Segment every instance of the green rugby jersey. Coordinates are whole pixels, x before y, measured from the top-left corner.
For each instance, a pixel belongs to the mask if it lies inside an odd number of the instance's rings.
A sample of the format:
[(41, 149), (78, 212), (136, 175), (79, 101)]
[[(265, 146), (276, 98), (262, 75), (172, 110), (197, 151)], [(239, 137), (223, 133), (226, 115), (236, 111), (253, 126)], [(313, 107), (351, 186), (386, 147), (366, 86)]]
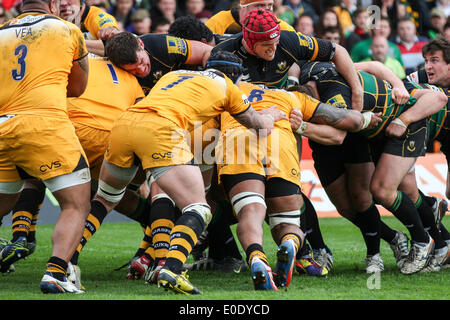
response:
[[(368, 111), (381, 114), (382, 121), (373, 129), (359, 132), (368, 138), (373, 138), (379, 135), (389, 124), (393, 120), (415, 103), (416, 99), (411, 97), (405, 105), (396, 105), (392, 100), (391, 91), (392, 89), (389, 83), (371, 74), (362, 71), (358, 71), (358, 75), (364, 92), (363, 103), (363, 112)], [(351, 88), (345, 80), (336, 70), (332, 63), (324, 62), (306, 62), (300, 65), (301, 69), (301, 74), (300, 78), (303, 84), (310, 80), (315, 80), (321, 101), (334, 106), (351, 109), (351, 101), (352, 95)]]
[[(442, 107), (438, 112), (434, 114), (429, 117), (428, 126), (428, 141), (436, 140), (442, 143), (446, 143), (446, 139), (450, 133), (450, 120), (448, 116), (448, 107), (450, 100), (448, 100), (447, 104)], [(450, 98), (448, 90), (446, 88), (438, 87), (437, 86), (425, 83), (421, 83), (419, 84), (411, 82), (405, 83), (405, 86), (411, 95), (418, 89), (430, 89), (442, 92), (446, 94)]]

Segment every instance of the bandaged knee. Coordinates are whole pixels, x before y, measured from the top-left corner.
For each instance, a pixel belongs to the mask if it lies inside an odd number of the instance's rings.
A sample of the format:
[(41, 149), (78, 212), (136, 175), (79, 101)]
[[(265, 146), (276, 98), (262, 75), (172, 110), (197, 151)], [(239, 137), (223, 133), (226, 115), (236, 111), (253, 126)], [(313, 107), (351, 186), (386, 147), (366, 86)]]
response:
[(152, 201), (155, 201), (159, 199), (167, 199), (171, 202), (173, 206), (175, 206), (175, 202), (165, 193), (159, 193), (153, 196), (152, 197)]
[(194, 212), (203, 219), (203, 220), (205, 224), (204, 228), (206, 228), (210, 222), (212, 218), (212, 215), (211, 210), (209, 205), (205, 203), (194, 203), (187, 206), (182, 209), (182, 214), (186, 213), (187, 212)]

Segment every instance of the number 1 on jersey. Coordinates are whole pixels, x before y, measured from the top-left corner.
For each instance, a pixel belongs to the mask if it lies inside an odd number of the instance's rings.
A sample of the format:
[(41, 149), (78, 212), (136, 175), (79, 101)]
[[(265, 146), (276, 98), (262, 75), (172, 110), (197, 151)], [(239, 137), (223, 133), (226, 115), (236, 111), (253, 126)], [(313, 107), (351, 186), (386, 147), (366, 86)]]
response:
[(26, 69), (26, 64), (25, 59), (27, 55), (28, 51), (28, 47), (24, 44), (22, 44), (15, 48), (14, 55), (18, 56), (17, 63), (19, 66), (19, 68), (15, 69), (12, 70), (12, 76), (15, 81), (19, 81), (23, 79), (25, 75)]
[(193, 76), (188, 76), (182, 75), (184, 76), (179, 76), (179, 79), (169, 84), (165, 87), (164, 87), (160, 89), (165, 91), (184, 81), (188, 79), (193, 78)]

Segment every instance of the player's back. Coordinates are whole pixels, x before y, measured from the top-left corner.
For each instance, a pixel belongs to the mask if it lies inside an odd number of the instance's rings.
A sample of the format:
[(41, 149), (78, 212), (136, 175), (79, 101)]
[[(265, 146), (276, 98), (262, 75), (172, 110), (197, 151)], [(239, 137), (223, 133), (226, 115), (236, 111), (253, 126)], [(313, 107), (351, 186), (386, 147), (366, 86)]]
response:
[(192, 130), (195, 121), (200, 121), (204, 122), (226, 110), (233, 114), (245, 111), (248, 107), (246, 99), (244, 99), (242, 92), (230, 79), (214, 69), (210, 69), (203, 71), (198, 71), (180, 70), (171, 72), (163, 76), (156, 84), (146, 97), (135, 105), (128, 109), (136, 112), (144, 112), (153, 111), (166, 118), (171, 120), (184, 129)]
[(72, 98), (68, 98), (68, 110), (70, 119), (75, 122), (79, 122), (92, 127), (104, 130), (111, 130), (115, 119), (130, 106), (134, 104), (137, 98), (144, 98), (144, 93), (135, 76), (125, 70), (115, 67), (109, 60), (99, 57), (88, 57), (90, 70), (89, 74), (88, 83), (85, 91), (80, 97)]
[(82, 38), (81, 32), (76, 26), (57, 17), (52, 15), (34, 12), (20, 15), (0, 27), (0, 82), (2, 86), (0, 93), (0, 114), (33, 114), (61, 116), (66, 112), (66, 90), (73, 60), (80, 58), (87, 54)]
[[(267, 109), (275, 105), (288, 116), (291, 112), (293, 108), (297, 108), (302, 111), (305, 120), (310, 120), (319, 101), (316, 100), (304, 94), (296, 92), (289, 92), (282, 89), (267, 88), (267, 87), (246, 82), (241, 82), (240, 88), (244, 93), (246, 95), (249, 102), (256, 111)], [(240, 125), (237, 121), (226, 113), (224, 113), (222, 117), (222, 125), (225, 129)], [(286, 129), (291, 132), (290, 122), (282, 120), (275, 123), (275, 127)]]

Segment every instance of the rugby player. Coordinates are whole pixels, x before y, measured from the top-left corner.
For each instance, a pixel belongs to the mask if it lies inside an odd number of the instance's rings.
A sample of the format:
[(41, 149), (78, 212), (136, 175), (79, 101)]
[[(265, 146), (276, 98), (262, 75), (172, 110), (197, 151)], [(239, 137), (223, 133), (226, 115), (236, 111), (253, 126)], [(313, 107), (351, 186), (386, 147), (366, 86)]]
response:
[[(111, 133), (110, 141), (100, 175), (99, 188), (94, 199), (102, 203), (106, 211), (111, 211), (120, 200), (127, 184), (135, 175), (137, 168), (134, 161), (139, 159), (144, 170), (152, 175), (161, 189), (172, 199), (177, 207), (181, 208), (182, 214), (172, 229), (169, 248), (164, 266), (159, 273), (157, 279), (158, 285), (170, 290), (187, 294), (199, 294), (199, 290), (193, 286), (181, 272), (182, 266), (200, 235), (211, 219), (211, 210), (206, 201), (203, 180), (200, 170), (193, 162), (194, 158), (190, 148), (185, 139), (185, 135), (193, 131), (193, 121), (205, 122), (227, 110), (246, 126), (261, 129), (263, 134), (270, 134), (274, 122), (286, 116), (274, 107), (259, 114), (250, 106), (242, 92), (234, 82), (239, 82), (243, 69), (238, 58), (227, 52), (220, 52), (209, 57), (206, 71), (191, 71), (183, 70), (171, 72), (162, 77), (144, 99), (130, 108), (116, 121)], [(226, 71), (229, 77), (211, 68), (219, 66)], [(127, 127), (134, 127), (131, 132)]]
[(104, 56), (104, 41), (108, 40), (113, 35), (120, 32), (117, 22), (114, 16), (107, 13), (102, 9), (98, 7), (86, 4), (85, 0), (62, 0), (60, 17), (67, 21), (71, 22), (78, 26), (83, 33), (88, 51), (96, 55)]
[[(360, 227), (368, 248), (368, 253), (366, 259), (368, 272), (380, 271), (384, 268), (379, 252), (379, 235), (376, 230), (379, 222), (379, 213), (374, 205), (369, 190), (372, 172), (371, 165), (372, 160), (368, 150), (367, 141), (357, 136), (348, 136), (342, 147), (331, 148), (311, 143), (316, 169), (323, 186), (340, 213), (348, 218)], [(365, 91), (365, 110), (377, 109), (383, 112), (383, 120), (377, 128), (363, 133), (374, 142), (385, 133), (393, 135), (392, 130), (396, 130), (396, 121), (391, 125), (391, 121), (402, 114), (409, 117), (410, 121), (417, 121), (426, 117), (428, 113), (433, 113), (433, 108), (428, 107), (429, 103), (434, 101), (433, 107), (437, 107), (444, 97), (429, 90), (421, 92), (423, 96), (417, 91), (417, 102), (411, 99), (406, 104), (396, 108), (392, 101), (391, 88), (379, 78), (363, 72), (359, 72)], [(346, 107), (350, 107), (349, 96), (349, 89), (344, 80), (337, 73), (335, 69), (331, 64), (317, 63), (306, 63), (301, 70), (305, 78), (312, 77), (317, 87), (317, 91), (323, 101)], [(399, 215), (401, 220), (406, 221), (415, 220), (407, 225), (415, 226), (411, 230), (417, 243), (421, 241), (423, 227), (416, 211), (416, 215), (403, 215), (407, 210), (397, 208), (391, 208), (395, 216)], [(374, 190), (378, 190), (376, 183), (380, 183), (379, 179), (372, 180)], [(403, 240), (396, 237), (398, 241), (394, 247), (399, 248)], [(353, 203), (345, 199), (350, 199), (346, 192), (352, 192)], [(410, 265), (408, 263), (401, 271), (407, 273)], [(348, 191), (341, 186), (347, 183), (351, 186)], [(352, 148), (352, 155), (349, 159), (349, 153), (346, 148)], [(389, 201), (385, 200), (384, 206), (390, 208)], [(356, 165), (349, 165), (347, 170), (343, 163), (350, 163)], [(405, 260), (400, 256), (396, 255), (397, 260)], [(411, 154), (411, 158), (419, 156), (420, 154)], [(343, 174), (348, 170), (348, 178)], [(382, 195), (375, 193), (376, 197), (382, 197)], [(329, 162), (331, 154), (333, 161)], [(355, 211), (360, 213), (355, 216)], [(355, 156), (354, 150), (358, 150)], [(427, 105), (427, 109), (422, 107)], [(381, 202), (378, 198), (374, 198)]]
[[(256, 110), (262, 110), (276, 103), (280, 105), (281, 110), (290, 116), (295, 127), (291, 129), (291, 124), (287, 121), (278, 121), (271, 135), (266, 140), (252, 140), (256, 135), (243, 127), (227, 113), (221, 115), (221, 127), (222, 135), (216, 151), (219, 178), (226, 191), (238, 220), (236, 232), (247, 257), (247, 262), (250, 268), (255, 290), (278, 290), (278, 287), (288, 287), (291, 281), (295, 258), (304, 241), (304, 235), (300, 228), (300, 215), (304, 205), (300, 190), (300, 166), (295, 137), (292, 130), (301, 133), (305, 130), (303, 120), (327, 124), (342, 130), (358, 131), (375, 125), (381, 119), (371, 114), (363, 115), (356, 111), (336, 109), (310, 97), (302, 93), (271, 89), (248, 83), (242, 83), (241, 87)], [(278, 246), (277, 263), (273, 274), (267, 257), (262, 247), (263, 237), (263, 225), (266, 215), (266, 207), (272, 235)], [(251, 143), (247, 143), (238, 137), (248, 137)], [(325, 268), (322, 275), (326, 275), (327, 271)], [(235, 143), (236, 139), (244, 144)], [(293, 112), (297, 108), (302, 112)]]
[[(87, 159), (66, 112), (66, 97), (77, 97), (83, 93), (87, 84), (89, 69), (87, 51), (82, 33), (75, 25), (59, 18), (60, 10), (60, 1), (35, 0), (31, 1), (25, 0), (22, 7), (22, 13), (0, 27), (1, 68), (11, 72), (2, 72), (0, 76), (4, 89), (0, 94), (2, 129), (1, 140), (2, 173), (0, 178), (1, 216), (9, 213), (19, 198), (25, 179), (32, 177), (42, 180), (48, 189), (53, 193), (62, 209), (52, 235), (52, 252), (39, 288), (44, 293), (82, 293), (66, 277), (68, 262), (81, 238), (84, 226), (89, 210), (90, 176)], [(26, 254), (25, 238), (19, 238), (14, 244)], [(9, 256), (4, 247), (1, 253), (2, 260)]]
[(352, 103), (355, 110), (362, 111), (362, 88), (348, 52), (341, 46), (328, 41), (303, 35), (295, 32), (281, 31), (277, 18), (271, 11), (262, 9), (254, 9), (247, 14), (243, 21), (243, 32), (216, 45), (213, 51), (220, 50), (233, 52), (243, 60), (243, 64), (247, 71), (243, 78), (244, 81), (265, 85), (269, 87), (276, 87), (280, 88), (285, 87), (289, 69), (296, 61), (301, 60), (333, 61), (338, 69), (350, 85), (352, 89)]
[(127, 32), (122, 32), (113, 36), (107, 41), (105, 49), (106, 54), (113, 64), (137, 76), (139, 81), (145, 92), (147, 94), (160, 78), (165, 74), (171, 71), (179, 69), (184, 65), (199, 66), (204, 66), (213, 47), (200, 41), (187, 40), (168, 35), (158, 34), (149, 34), (139, 37)]
[[(271, 11), (273, 11), (274, 0), (240, 0), (239, 5), (236, 6), (228, 10), (221, 11), (212, 16), (205, 24), (212, 32), (220, 35), (229, 34), (236, 34), (242, 32), (242, 26), (245, 16), (251, 11), (259, 8)], [(280, 25), (281, 30), (294, 31), (296, 30), (286, 22), (277, 18)]]

